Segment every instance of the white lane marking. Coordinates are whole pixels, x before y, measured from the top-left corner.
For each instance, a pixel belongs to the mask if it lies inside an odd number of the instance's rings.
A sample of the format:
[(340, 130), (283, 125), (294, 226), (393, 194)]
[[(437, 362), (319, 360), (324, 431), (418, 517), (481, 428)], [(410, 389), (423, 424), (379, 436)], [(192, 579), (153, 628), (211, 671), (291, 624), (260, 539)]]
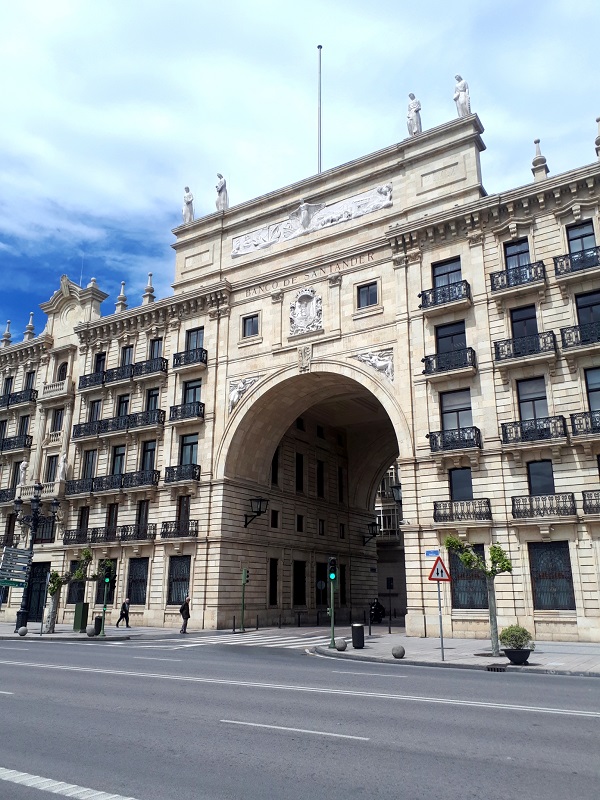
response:
[(17, 647), (0, 645), (0, 649), (21, 650), (27, 650), (30, 648), (22, 647)]
[(13, 692), (5, 691), (0, 691), (0, 694), (7, 695), (11, 695), (15, 694)]
[(589, 711), (485, 702), (479, 701), (392, 694), (387, 693), (293, 685), (263, 683), (247, 681), (189, 676), (170, 675), (157, 673), (142, 673), (112, 669), (100, 669), (96, 667), (84, 667), (0, 660), (0, 664), (21, 667), (27, 667), (50, 670), (110, 675), (128, 677), (157, 679), (178, 682), (188, 682), (212, 685), (223, 685), (250, 688), (266, 689), (305, 693), (324, 694), (379, 699), (491, 709), (521, 711), (584, 717), (600, 719), (600, 711)]
[(293, 732), (311, 734), (330, 737), (356, 740), (365, 741), (369, 741), (370, 737), (365, 737), (332, 733), (328, 732), (296, 728), (248, 722), (222, 719), (220, 722), (234, 725), (254, 727)]
[(92, 789), (27, 773), (0, 767), (0, 780), (22, 785), (67, 797), (93, 800), (135, 800), (135, 798)]
[(364, 676), (371, 677), (385, 677), (404, 678), (409, 677), (405, 675), (393, 674), (379, 673), (357, 672), (350, 671), (344, 670), (332, 670), (333, 673), (342, 674), (347, 674)]
[(133, 656), (133, 659), (151, 660), (166, 661), (170, 661), (170, 662), (174, 661), (178, 662), (182, 661), (182, 659), (176, 658), (162, 658), (158, 657), (140, 656)]

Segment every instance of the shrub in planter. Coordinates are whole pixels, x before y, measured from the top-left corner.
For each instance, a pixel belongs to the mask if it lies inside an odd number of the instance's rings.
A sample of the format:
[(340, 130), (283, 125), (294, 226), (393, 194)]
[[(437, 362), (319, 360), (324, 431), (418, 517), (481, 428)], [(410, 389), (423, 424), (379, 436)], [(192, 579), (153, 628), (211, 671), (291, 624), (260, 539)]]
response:
[(535, 647), (532, 636), (528, 630), (521, 626), (517, 625), (512, 625), (502, 630), (499, 636), (499, 639), (504, 648), (512, 650), (521, 650), (526, 649), (532, 651)]

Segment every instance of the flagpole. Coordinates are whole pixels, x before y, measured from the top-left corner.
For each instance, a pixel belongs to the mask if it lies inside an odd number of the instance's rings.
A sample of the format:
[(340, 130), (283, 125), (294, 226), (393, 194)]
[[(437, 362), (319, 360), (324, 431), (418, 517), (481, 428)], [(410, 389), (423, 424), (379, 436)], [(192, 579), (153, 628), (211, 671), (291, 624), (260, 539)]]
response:
[(320, 174), (322, 170), (321, 165), (321, 59), (322, 45), (318, 45), (318, 173)]

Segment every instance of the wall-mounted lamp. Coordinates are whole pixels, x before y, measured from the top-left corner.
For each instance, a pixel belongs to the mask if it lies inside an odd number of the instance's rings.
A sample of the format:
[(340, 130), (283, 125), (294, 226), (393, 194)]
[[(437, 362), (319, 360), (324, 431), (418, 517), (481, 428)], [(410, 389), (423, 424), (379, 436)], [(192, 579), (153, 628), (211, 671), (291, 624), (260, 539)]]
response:
[(268, 505), (268, 499), (259, 497), (250, 499), (252, 515), (245, 514), (245, 522), (244, 527), (247, 527), (256, 518), (266, 512)]
[(368, 524), (367, 527), (369, 532), (369, 536), (363, 536), (363, 545), (365, 545), (371, 540), (376, 537), (381, 530), (381, 523), (378, 517), (377, 520)]

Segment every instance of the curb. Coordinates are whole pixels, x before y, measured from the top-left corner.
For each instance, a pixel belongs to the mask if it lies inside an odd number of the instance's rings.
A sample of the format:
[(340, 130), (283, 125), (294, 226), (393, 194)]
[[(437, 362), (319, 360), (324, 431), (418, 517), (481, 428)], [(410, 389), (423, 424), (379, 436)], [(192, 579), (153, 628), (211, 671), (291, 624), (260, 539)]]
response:
[(98, 642), (106, 642), (123, 641), (130, 640), (130, 636), (107, 636), (103, 638), (97, 636), (89, 637), (85, 634), (78, 635), (46, 634), (41, 635), (37, 634), (28, 634), (22, 637), (17, 634), (11, 635), (0, 635), (0, 641), (47, 641), (54, 642), (58, 641), (69, 642), (77, 642), (91, 640)]
[[(313, 647), (311, 651), (325, 657), (368, 662), (416, 666), (424, 667), (454, 669), (462, 669), (484, 671), (488, 671), (487, 667), (494, 665), (482, 663), (472, 664), (464, 662), (457, 663), (424, 661), (415, 659), (397, 659), (381, 656), (370, 656), (349, 652), (343, 653), (320, 646)], [(502, 664), (505, 668), (504, 672), (523, 674), (543, 674), (559, 676), (600, 678), (600, 672), (580, 670), (559, 670), (543, 667), (507, 665)]]

